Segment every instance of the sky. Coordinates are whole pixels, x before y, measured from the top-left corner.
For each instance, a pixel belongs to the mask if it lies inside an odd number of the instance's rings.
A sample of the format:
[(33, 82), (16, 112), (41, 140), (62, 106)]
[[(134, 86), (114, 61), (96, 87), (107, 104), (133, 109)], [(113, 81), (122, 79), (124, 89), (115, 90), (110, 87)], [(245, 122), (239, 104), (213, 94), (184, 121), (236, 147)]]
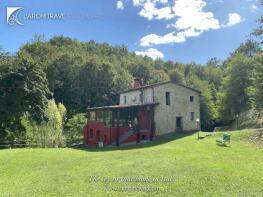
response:
[[(93, 40), (100, 43), (106, 42), (114, 46), (123, 44), (127, 46), (129, 50), (134, 52), (139, 55), (146, 55), (154, 59), (159, 58), (165, 61), (170, 60), (185, 63), (194, 62), (204, 64), (210, 59), (215, 57), (222, 60), (226, 58), (243, 42), (245, 42), (251, 32), (257, 25), (257, 20), (261, 15), (263, 10), (258, 0), (90, 0), (86, 1), (82, 0), (41, 0), (22, 0), (18, 1), (14, 0), (0, 0), (0, 46), (6, 51), (13, 53), (17, 52), (22, 45), (31, 41), (35, 34), (43, 34), (47, 40), (56, 35), (62, 35), (83, 41)], [(18, 10), (11, 13), (12, 7)]]

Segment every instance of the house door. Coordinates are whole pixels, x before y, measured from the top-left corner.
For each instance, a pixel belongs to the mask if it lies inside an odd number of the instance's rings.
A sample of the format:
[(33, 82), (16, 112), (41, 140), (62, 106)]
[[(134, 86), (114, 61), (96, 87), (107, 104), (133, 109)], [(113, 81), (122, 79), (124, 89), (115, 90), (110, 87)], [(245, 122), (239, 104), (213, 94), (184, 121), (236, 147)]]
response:
[(182, 131), (182, 117), (176, 117), (176, 131)]
[(101, 131), (99, 130), (97, 130), (96, 134), (96, 138), (97, 142), (100, 142), (101, 140)]

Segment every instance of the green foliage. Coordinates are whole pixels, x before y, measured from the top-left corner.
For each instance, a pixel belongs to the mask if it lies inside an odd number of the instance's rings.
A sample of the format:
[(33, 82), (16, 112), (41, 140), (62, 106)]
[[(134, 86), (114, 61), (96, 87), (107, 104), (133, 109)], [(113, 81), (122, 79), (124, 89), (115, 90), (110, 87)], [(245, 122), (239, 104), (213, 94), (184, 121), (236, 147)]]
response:
[(201, 91), (200, 104), (200, 109), (201, 129), (204, 130), (209, 131), (213, 130), (216, 120), (218, 116), (217, 111), (217, 109), (213, 100), (213, 97), (211, 93), (211, 87), (207, 81), (201, 80), (196, 77), (192, 76), (188, 81), (189, 85), (192, 84), (192, 86), (200, 91)]
[(165, 71), (161, 70), (154, 70), (153, 72), (152, 70), (151, 76), (152, 76), (150, 80), (149, 79), (149, 83), (154, 83), (166, 81), (169, 81), (170, 79), (169, 75), (166, 74)]
[(177, 83), (181, 84), (185, 84), (186, 82), (185, 83), (184, 73), (180, 72), (178, 69), (174, 69), (170, 71), (169, 72), (169, 73), (171, 80)]
[[(21, 125), (24, 129), (25, 133), (24, 131), (25, 134), (24, 139), (31, 141), (35, 140), (34, 139), (33, 127), (30, 121), (29, 116), (30, 115), (26, 114), (25, 115), (21, 117)], [(23, 133), (22, 131), (21, 133)]]
[(73, 90), (75, 98), (74, 98), (76, 105), (74, 106), (75, 110), (80, 111), (85, 111), (86, 107), (91, 104), (91, 106), (95, 104), (99, 106), (107, 104), (112, 104), (113, 102), (112, 98), (116, 93), (113, 88), (115, 80), (116, 72), (112, 64), (100, 62), (98, 59), (94, 58), (85, 65), (80, 71), (76, 77), (78, 80), (74, 84), (75, 89)]
[(251, 77), (252, 82), (252, 86), (248, 89), (248, 93), (251, 99), (253, 106), (254, 107), (259, 110), (263, 109), (263, 70), (263, 53), (261, 53), (256, 57), (255, 57), (253, 65), (254, 70)]
[(48, 101), (48, 103), (47, 107), (45, 111), (46, 120), (42, 122), (39, 124), (34, 124), (34, 129), (35, 133), (34, 133), (36, 140), (41, 146), (42, 147), (63, 147), (65, 142), (64, 143), (65, 140), (63, 134), (63, 116), (61, 116), (61, 112), (62, 111), (63, 113), (62, 115), (65, 115), (65, 111), (64, 107), (59, 107), (64, 110), (58, 110), (59, 109), (54, 100), (54, 99)]
[[(38, 59), (43, 65), (47, 74), (50, 89), (54, 94), (55, 102), (62, 102), (68, 110), (68, 116), (72, 117), (77, 113), (85, 112), (87, 106), (98, 106), (109, 105), (118, 103), (118, 92), (129, 89), (134, 76), (143, 79), (144, 84), (154, 83), (162, 81), (166, 81), (171, 79), (179, 83), (186, 84), (190, 78), (197, 78), (203, 81), (208, 81), (212, 97), (212, 104), (207, 106), (214, 106), (217, 101), (217, 92), (221, 85), (221, 81), (223, 74), (222, 63), (218, 60), (214, 58), (209, 61), (206, 67), (202, 65), (198, 65), (194, 63), (186, 65), (169, 61), (165, 62), (158, 60), (154, 61), (147, 57), (142, 57), (129, 52), (125, 46), (119, 46), (113, 47), (105, 43), (99, 44), (93, 41), (87, 42), (80, 42), (67, 37), (58, 36), (44, 42), (43, 39), (37, 39), (32, 43), (25, 46), (21, 49), (30, 58), (35, 60)], [(206, 130), (211, 129), (214, 121), (214, 114), (205, 125), (211, 125)], [(202, 108), (206, 105), (201, 105), (201, 110), (208, 111)], [(49, 49), (49, 52), (43, 53), (42, 52)], [(217, 111), (215, 108), (210, 111)], [(189, 86), (194, 86), (190, 82)]]
[[(14, 64), (5, 73), (4, 71), (0, 73), (0, 89), (1, 87), (0, 96), (0, 130), (2, 138), (7, 137), (7, 130), (14, 134), (18, 129), (19, 131), (21, 126), (20, 122), (20, 118), (26, 113), (30, 114), (30, 119), (40, 122), (44, 119), (44, 112), (50, 93), (48, 87), (48, 82), (45, 74), (43, 70), (38, 64), (32, 61), (33, 60), (24, 56), (16, 59), (17, 60), (9, 59), (7, 66), (10, 62)], [(14, 138), (9, 135), (9, 137)]]
[(82, 113), (80, 113), (75, 115), (70, 119), (69, 119), (65, 127), (66, 140), (67, 144), (67, 145), (71, 145), (73, 143), (82, 143), (83, 141), (83, 130), (87, 123), (87, 119), (86, 114)]
[(251, 104), (248, 93), (249, 88), (251, 85), (251, 76), (253, 69), (252, 65), (253, 63), (252, 59), (247, 57), (242, 54), (236, 54), (228, 61), (227, 65), (227, 69), (226, 71), (227, 75), (223, 78), (223, 82), (219, 101), (221, 118), (225, 121), (233, 120), (237, 114), (239, 114), (249, 109)]
[[(251, 108), (262, 108), (262, 90), (260, 85), (262, 80), (261, 76), (256, 76), (252, 73), (262, 72), (262, 62), (261, 58), (262, 51), (257, 42), (249, 40), (242, 44), (235, 50), (227, 60), (223, 62), (215, 58), (208, 61), (206, 65), (200, 65), (195, 63), (185, 64), (170, 61), (154, 60), (148, 57), (138, 56), (134, 53), (129, 52), (126, 46), (111, 46), (106, 43), (99, 44), (94, 41), (84, 42), (62, 36), (56, 36), (47, 41), (41, 35), (36, 35), (32, 41), (21, 47), (16, 56), (7, 55), (4, 51), (0, 51), (0, 123), (0, 138), (7, 138), (14, 139), (24, 128), (20, 120), (26, 113), (30, 122), (35, 121), (37, 125), (47, 122), (46, 111), (48, 99), (54, 98), (55, 102), (66, 106), (68, 119), (77, 114), (85, 112), (87, 107), (109, 105), (118, 103), (118, 92), (129, 89), (134, 77), (139, 77), (147, 84), (170, 80), (197, 88), (202, 92), (201, 103), (201, 110), (202, 130), (212, 130), (215, 125), (230, 124), (236, 113), (241, 113)], [(58, 108), (62, 117), (62, 125), (67, 122), (64, 109), (59, 104)]]
[[(263, 13), (260, 18), (259, 17), (258, 22), (259, 26), (254, 30), (252, 34), (256, 36), (259, 40), (260, 44), (263, 44)], [(263, 8), (263, 0), (261, 0), (261, 5)]]
[(253, 57), (258, 54), (261, 50), (261, 49), (258, 42), (252, 40), (248, 40), (244, 43), (240, 43), (242, 44), (236, 49), (232, 55), (233, 56), (237, 54), (242, 54), (247, 57)]
[(58, 106), (57, 107), (59, 112), (62, 119), (62, 124), (63, 126), (65, 122), (67, 117), (66, 118), (67, 111), (65, 107), (62, 103), (58, 103)]

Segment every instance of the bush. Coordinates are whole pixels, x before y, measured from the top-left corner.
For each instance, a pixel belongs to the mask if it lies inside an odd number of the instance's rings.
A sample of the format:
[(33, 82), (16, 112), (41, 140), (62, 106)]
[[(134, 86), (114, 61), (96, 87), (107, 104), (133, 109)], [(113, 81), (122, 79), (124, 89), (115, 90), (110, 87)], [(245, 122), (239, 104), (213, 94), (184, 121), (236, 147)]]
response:
[(46, 121), (44, 121), (39, 124), (34, 123), (34, 135), (35, 139), (41, 147), (64, 147), (65, 145), (65, 138), (63, 135), (63, 124), (65, 116), (66, 111), (65, 107), (61, 105), (60, 103), (58, 108), (53, 98), (52, 100), (49, 100), (48, 105), (45, 111), (46, 119)]
[(36, 125), (38, 124), (34, 124), (34, 135), (35, 139), (39, 145), (43, 148), (48, 147), (65, 147), (65, 139), (63, 135), (62, 136), (62, 132), (60, 129), (56, 129), (48, 122), (43, 122), (43, 123)]
[(73, 143), (82, 143), (83, 141), (83, 130), (87, 123), (87, 118), (85, 113), (81, 113), (77, 114), (70, 119), (68, 121), (65, 127), (66, 137), (66, 141), (67, 145), (71, 145)]

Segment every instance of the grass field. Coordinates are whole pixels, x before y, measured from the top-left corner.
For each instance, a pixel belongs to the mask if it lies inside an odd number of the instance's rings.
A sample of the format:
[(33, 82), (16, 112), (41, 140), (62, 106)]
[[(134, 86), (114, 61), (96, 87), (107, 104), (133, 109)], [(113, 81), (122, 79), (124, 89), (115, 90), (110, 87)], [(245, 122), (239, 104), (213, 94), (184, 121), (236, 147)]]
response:
[[(231, 147), (225, 147), (216, 145), (215, 141), (222, 133), (207, 137), (201, 140), (196, 140), (196, 134), (187, 136), (183, 135), (177, 135), (137, 146), (103, 149), (93, 149), (85, 150), (65, 148), (66, 149), (22, 149), (0, 150), (0, 196), (16, 197), (25, 196), (142, 196), (263, 196), (263, 149), (247, 142), (247, 137), (251, 131), (243, 131), (232, 132), (232, 138)], [(90, 176), (97, 177), (97, 181), (90, 180)]]

